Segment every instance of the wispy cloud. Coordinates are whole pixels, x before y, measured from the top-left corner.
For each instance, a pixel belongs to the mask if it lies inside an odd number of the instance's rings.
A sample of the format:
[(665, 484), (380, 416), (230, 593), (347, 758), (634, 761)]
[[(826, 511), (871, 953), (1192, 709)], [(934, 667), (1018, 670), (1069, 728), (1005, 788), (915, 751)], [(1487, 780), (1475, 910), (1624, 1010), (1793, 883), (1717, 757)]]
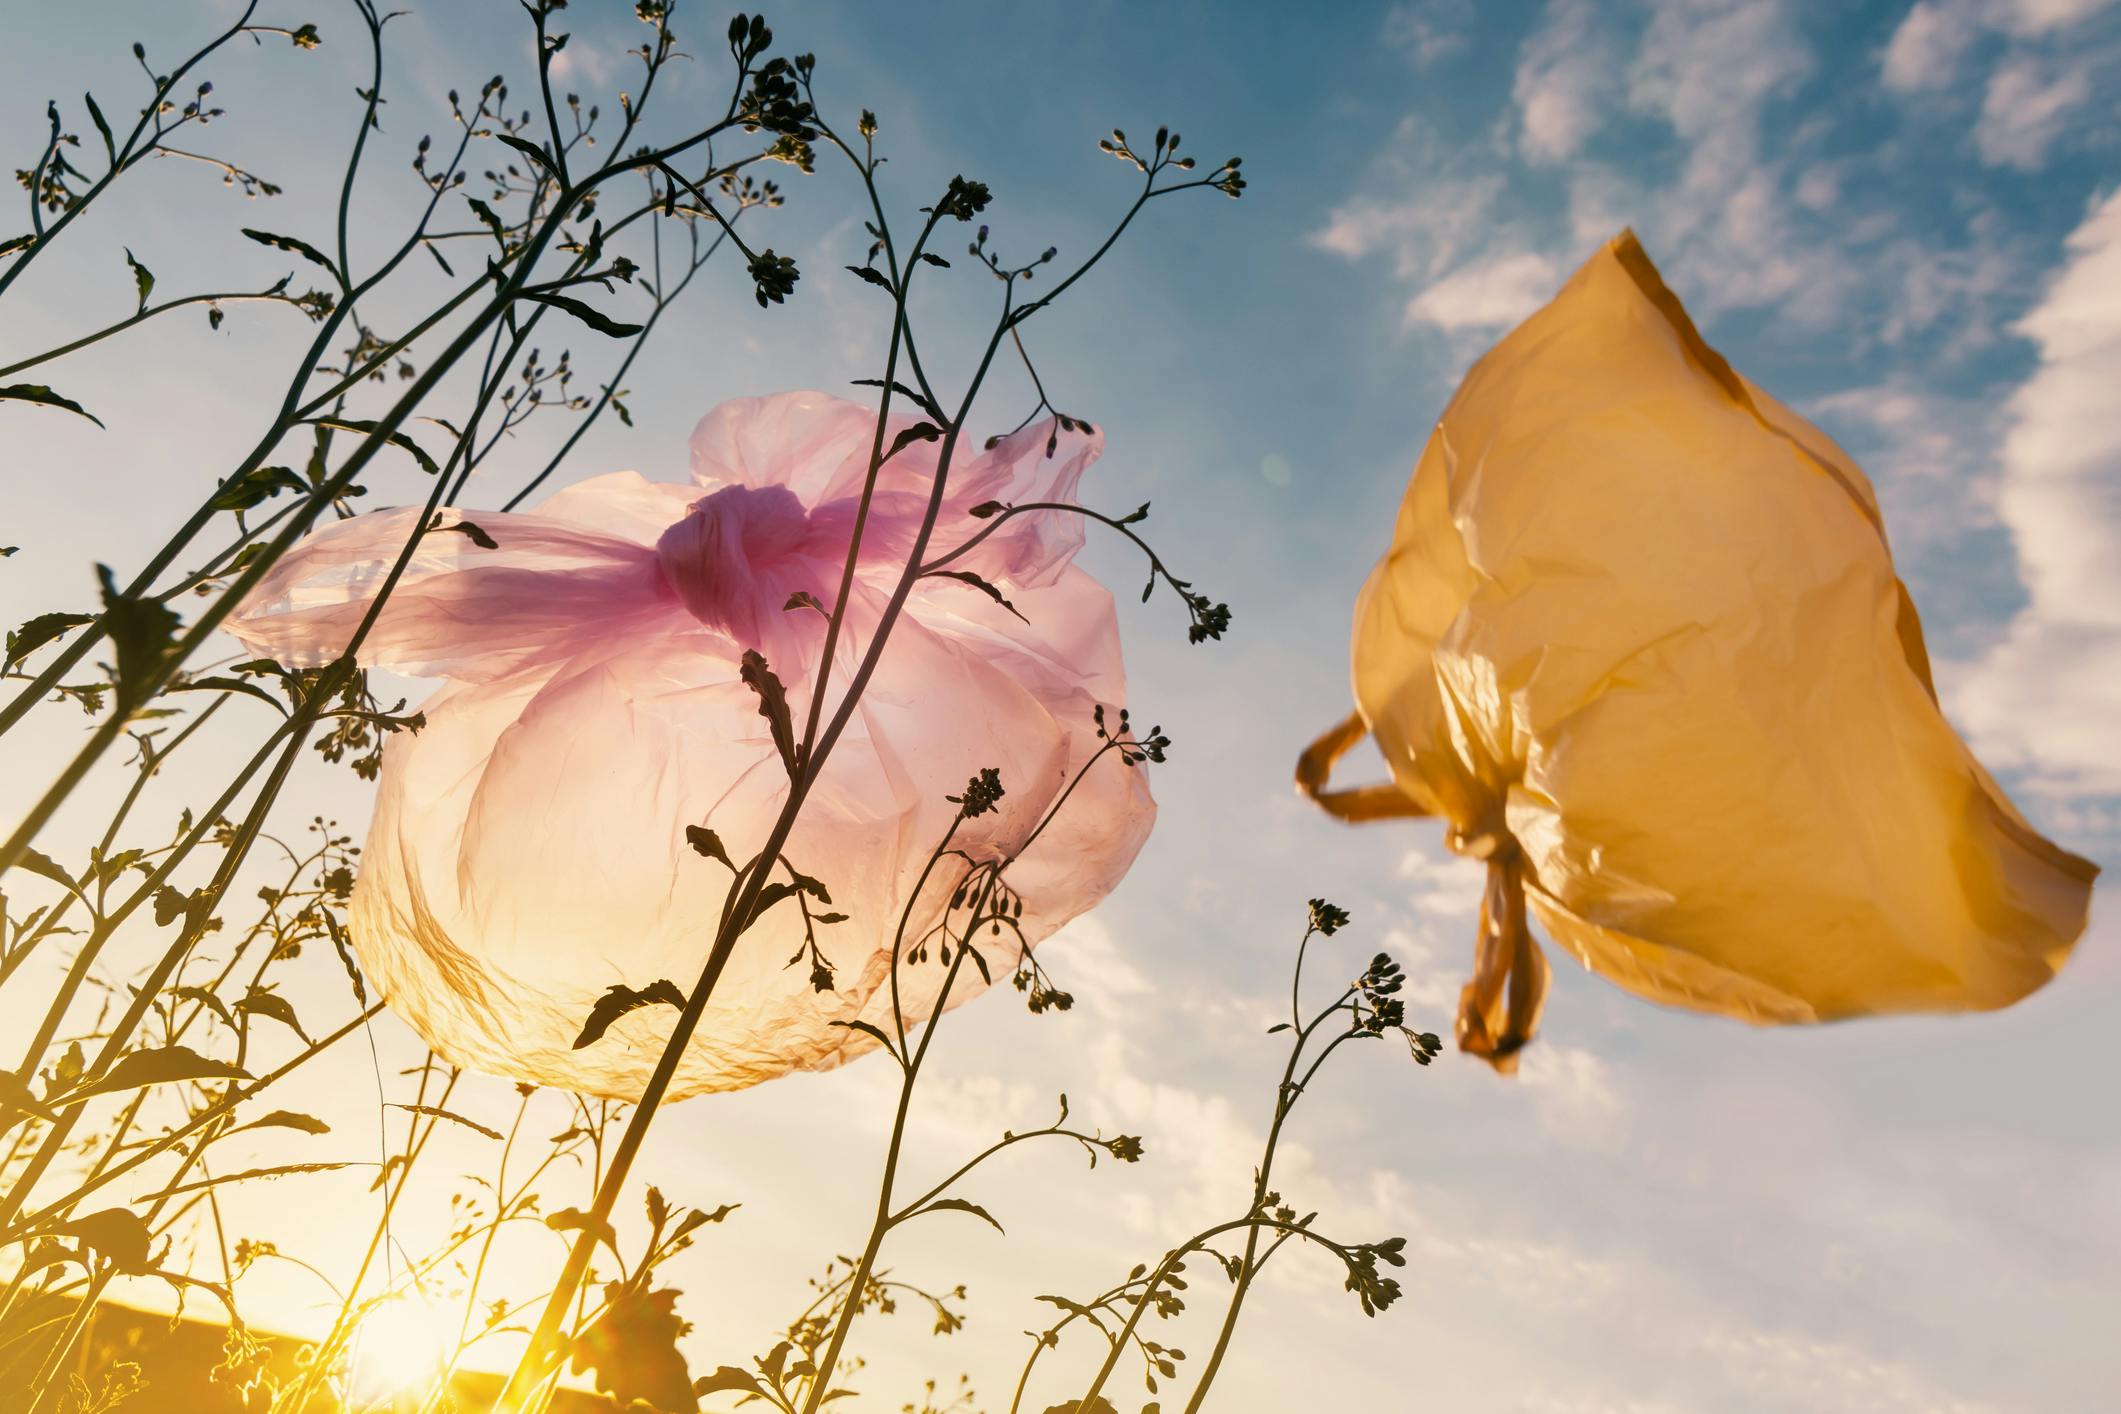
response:
[(2114, 390), (2121, 387), (2121, 191), (2098, 203), (2067, 241), (2068, 257), (2041, 300), (2016, 326), (2039, 349), (2040, 365), (2010, 399), (1997, 508), (2011, 533), (2030, 603), (2011, 625), (2007, 638), (1978, 664), (1954, 694), (1953, 704), (1992, 759), (2038, 773), (2048, 789), (2121, 792), (2121, 755), (2113, 725), (2121, 719), (2121, 424), (2113, 416)]

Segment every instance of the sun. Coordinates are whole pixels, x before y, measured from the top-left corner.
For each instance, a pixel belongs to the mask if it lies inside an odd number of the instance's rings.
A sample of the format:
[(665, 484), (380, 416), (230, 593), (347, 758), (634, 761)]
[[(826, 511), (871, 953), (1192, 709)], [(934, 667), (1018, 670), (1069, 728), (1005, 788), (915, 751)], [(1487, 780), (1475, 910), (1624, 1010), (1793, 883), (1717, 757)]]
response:
[(397, 1393), (427, 1390), (446, 1368), (454, 1345), (455, 1322), (441, 1306), (413, 1292), (381, 1302), (361, 1321), (351, 1355), (350, 1387), (356, 1398), (368, 1401), (384, 1400)]

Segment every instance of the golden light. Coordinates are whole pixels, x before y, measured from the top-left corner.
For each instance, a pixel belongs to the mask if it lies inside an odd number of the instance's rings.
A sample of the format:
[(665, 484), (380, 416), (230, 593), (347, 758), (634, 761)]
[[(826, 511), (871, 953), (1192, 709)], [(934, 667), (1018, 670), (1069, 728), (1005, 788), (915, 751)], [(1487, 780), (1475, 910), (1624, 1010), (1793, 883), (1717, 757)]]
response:
[(427, 1391), (444, 1371), (455, 1343), (456, 1317), (438, 1304), (410, 1292), (377, 1305), (360, 1323), (351, 1357), (349, 1382), (352, 1394), (360, 1401), (383, 1401), (397, 1394)]

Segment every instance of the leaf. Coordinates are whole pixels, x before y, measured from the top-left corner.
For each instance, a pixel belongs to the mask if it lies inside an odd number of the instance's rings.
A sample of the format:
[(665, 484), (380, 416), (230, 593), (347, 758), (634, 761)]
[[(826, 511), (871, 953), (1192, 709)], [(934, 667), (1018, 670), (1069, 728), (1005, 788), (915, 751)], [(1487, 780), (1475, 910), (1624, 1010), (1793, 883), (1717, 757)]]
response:
[(736, 868), (717, 832), (702, 826), (686, 826), (685, 837), (692, 849), (703, 857), (715, 859), (735, 873)]
[(1048, 1408), (1043, 1414), (1119, 1414), (1114, 1406), (1099, 1394), (1087, 1402), (1072, 1400)]
[(932, 265), (943, 268), (950, 268), (950, 261), (932, 252), (923, 252), (920, 257), (924, 261)]
[(100, 428), (105, 426), (100, 419), (88, 412), (79, 404), (53, 391), (48, 385), (24, 384), (0, 386), (0, 400), (18, 400), (55, 407), (72, 412), (93, 422)]
[[(474, 523), (461, 520), (453, 524), (429, 526), (434, 530), (464, 533), (476, 547), (493, 550), (500, 548), (498, 543), (486, 530)], [(439, 512), (436, 520), (440, 519)]]
[(595, 1003), (572, 1047), (577, 1050), (587, 1047), (601, 1038), (613, 1022), (623, 1015), (652, 1004), (666, 1004), (683, 1011), (687, 999), (669, 979), (660, 979), (639, 990), (615, 983)]
[(231, 1133), (254, 1129), (279, 1127), (292, 1129), (313, 1135), (320, 1135), (330, 1131), (330, 1126), (323, 1120), (305, 1113), (281, 1109), (273, 1111), (230, 1130)]
[(120, 1272), (139, 1274), (147, 1271), (150, 1264), (151, 1233), (145, 1221), (126, 1208), (109, 1208), (92, 1213), (54, 1228), (55, 1233), (74, 1237), (109, 1260)]
[(572, 315), (594, 330), (615, 338), (626, 338), (641, 332), (643, 325), (622, 323), (614, 320), (582, 301), (553, 293), (527, 292), (521, 297), (560, 309)]
[(182, 1045), (129, 1051), (100, 1076), (57, 1098), (55, 1104), (71, 1105), (95, 1096), (157, 1084), (206, 1079), (251, 1079), (250, 1074), (240, 1066), (204, 1057)]
[(76, 627), (94, 622), (94, 615), (62, 612), (51, 612), (35, 616), (7, 634), (4, 664), (0, 666), (11, 667), (38, 648)]
[(1002, 1225), (982, 1207), (968, 1200), (960, 1198), (938, 1198), (917, 1212), (922, 1213), (946, 1210), (967, 1212), (994, 1226), (997, 1232), (1004, 1232)]
[(699, 1407), (684, 1358), (676, 1343), (689, 1326), (675, 1313), (676, 1288), (645, 1290), (641, 1285), (610, 1283), (605, 1288), (607, 1302), (604, 1314), (572, 1343), (571, 1368), (577, 1375), (593, 1367), (595, 1388), (611, 1395), (622, 1408), (642, 1400), (665, 1414), (695, 1414)]
[(93, 123), (105, 144), (109, 161), (115, 166), (117, 159), (113, 133), (91, 93), (84, 93), (84, 103)]
[[(393, 432), (385, 439), (391, 444), (408, 452), (425, 472), (431, 475), (438, 475), (441, 469), (434, 459), (402, 432)], [(318, 426), (354, 432), (374, 436), (379, 424), (372, 420), (356, 420), (333, 417), (321, 417), (309, 420)]]
[(256, 684), (233, 678), (217, 676), (186, 679), (165, 689), (166, 693), (202, 691), (240, 692), (263, 701), (285, 716), (288, 710), (281, 702)]
[(743, 1392), (747, 1394), (763, 1396), (763, 1392), (756, 1377), (748, 1372), (735, 1367), (723, 1366), (711, 1374), (693, 1382), (692, 1391), (695, 1397), (722, 1392)]
[(290, 468), (282, 466), (259, 466), (221, 483), (211, 502), (214, 508), (224, 510), (245, 510), (254, 507), (283, 489), (291, 489), (298, 494), (307, 493), (311, 488), (307, 482)]
[(496, 132), (494, 136), (532, 161), (539, 170), (550, 176), (557, 176), (551, 160), (541, 147), (506, 132)]
[(78, 889), (71, 875), (54, 860), (33, 848), (25, 848), (13, 867), (17, 867), (59, 883), (70, 891), (78, 893)]
[(292, 1004), (276, 993), (253, 987), (234, 1004), (234, 1010), (242, 1013), (266, 1016), (290, 1028), (307, 1044), (311, 1039), (301, 1025)]
[(348, 938), (335, 917), (329, 910), (320, 910), (336, 952), (349, 979), (357, 1003), (365, 1008), (367, 1004), (366, 988)]
[(709, 1223), (720, 1223), (741, 1204), (724, 1204), (711, 1211), (689, 1210), (672, 1233), (672, 1241), (685, 1237), (698, 1228)]
[(784, 605), (784, 612), (792, 611), (801, 608), (809, 608), (829, 618), (829, 613), (815, 595), (806, 590), (793, 593)]
[(243, 1181), (340, 1170), (355, 1165), (350, 1161), (333, 1161), (289, 1164), (249, 1169), (185, 1183), (139, 1196), (135, 1201), (147, 1202), (177, 1196), (186, 1193)]
[[(188, 1000), (203, 1006), (212, 1011), (225, 1023), (234, 1028), (234, 1018), (226, 1003), (214, 992), (207, 988), (198, 986), (181, 986), (173, 989), (173, 995), (182, 1000)], [(174, 890), (158, 891), (156, 898), (157, 919), (165, 926), (177, 915), (163, 918), (162, 894), (175, 894), (183, 903), (188, 904), (188, 898)]]
[(887, 461), (911, 444), (918, 442), (929, 442), (937, 440), (943, 435), (941, 428), (931, 423), (921, 422), (902, 430), (894, 440), (885, 457)]
[(934, 570), (921, 577), (944, 577), (968, 584), (980, 590), (1023, 622), (1029, 622), (1001, 592), (998, 588), (974, 572), (958, 570)]
[[(544, 1223), (548, 1228), (557, 1232), (589, 1231), (592, 1226), (592, 1217), (578, 1208), (567, 1207), (544, 1217)], [(594, 1226), (595, 1236), (616, 1254), (618, 1252), (615, 1233), (608, 1221), (595, 1221)]]
[(490, 1139), (502, 1140), (506, 1137), (497, 1130), (441, 1107), (419, 1104), (390, 1103), (386, 1106), (438, 1119), (445, 1119), (470, 1129)]
[(134, 598), (118, 590), (109, 566), (96, 565), (104, 606), (103, 623), (117, 653), (117, 704), (122, 713), (143, 705), (149, 694), (153, 678), (169, 652), (181, 619), (164, 605), (150, 598)]
[(134, 276), (138, 292), (140, 310), (144, 310), (156, 282), (155, 276), (133, 256), (127, 247), (124, 252), (126, 260)]
[(858, 379), (851, 382), (856, 386), (889, 387), (892, 391), (907, 398), (922, 408), (931, 417), (940, 422), (947, 420), (939, 408), (923, 394), (896, 380)]
[(472, 210), (487, 227), (505, 252), (507, 247), (504, 223), (486, 202), (474, 197), (468, 197), (467, 201)]
[(298, 239), (250, 228), (241, 228), (241, 235), (267, 246), (297, 254), (328, 271), (337, 272), (333, 262), (314, 247)]
[(973, 517), (983, 519), (988, 518), (1006, 509), (1005, 504), (999, 501), (991, 500), (973, 506), (968, 513)]
[(762, 888), (754, 903), (744, 928), (748, 930), (774, 906), (795, 894), (795, 886), (781, 882), (772, 882)]
[(38, 237), (34, 234), (25, 234), (19, 236), (0, 241), (0, 257), (4, 257), (34, 244)]
[(787, 867), (793, 883), (797, 889), (814, 897), (820, 902), (829, 905), (833, 903), (828, 890), (822, 882), (795, 869), (791, 865)]
[(783, 685), (770, 668), (766, 659), (755, 650), (747, 649), (742, 656), (740, 674), (743, 680), (760, 698), (759, 714), (768, 721), (772, 739), (792, 780), (801, 775), (789, 706)]
[(829, 1023), (831, 1025), (861, 1032), (872, 1037), (889, 1052), (894, 1052), (892, 1043), (885, 1033), (878, 1027), (868, 1022), (856, 1020), (852, 1021), (836, 1020)]
[(31, 1117), (49, 1121), (57, 1118), (56, 1114), (37, 1099), (23, 1080), (14, 1071), (0, 1069), (0, 1132), (4, 1132), (23, 1120)]
[(892, 293), (893, 287), (889, 279), (871, 266), (858, 266), (850, 265), (845, 267), (848, 271), (864, 281)]

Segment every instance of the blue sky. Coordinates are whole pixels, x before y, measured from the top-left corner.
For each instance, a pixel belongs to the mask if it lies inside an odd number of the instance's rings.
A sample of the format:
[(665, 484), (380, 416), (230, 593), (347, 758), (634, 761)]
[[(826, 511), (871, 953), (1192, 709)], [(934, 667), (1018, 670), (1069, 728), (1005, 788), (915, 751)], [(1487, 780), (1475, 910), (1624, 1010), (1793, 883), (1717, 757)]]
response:
[[(1011, 1234), (934, 1229), (892, 1253), (903, 1274), (972, 1285), (973, 1324), (941, 1345), (906, 1320), (869, 1330), (870, 1388), (897, 1403), (918, 1371), (967, 1369), (988, 1394), (1013, 1376), (1041, 1292), (1084, 1293), (1242, 1202), (1279, 1060), (1265, 1030), (1309, 896), (1325, 894), (1356, 916), (1336, 944), (1350, 969), (1382, 947), (1409, 965), (1415, 1011), (1442, 1032), (1469, 954), (1479, 877), (1420, 822), (1348, 832), (1308, 812), (1286, 786), (1295, 750), (1346, 710), (1346, 619), (1422, 440), (1465, 365), (1620, 227), (1632, 225), (1713, 342), (1746, 374), (1830, 429), (1869, 469), (1931, 640), (1946, 708), (2036, 822), (2069, 847), (2110, 865), (2121, 842), (2121, 440), (2121, 8), (2093, 0), (1928, 0), (1869, 5), (1707, 0), (1481, 5), (794, 5), (770, 15), (786, 46), (818, 53), (823, 94), (880, 116), (889, 196), (907, 214), (954, 171), (990, 182), (996, 235), (1023, 249), (1085, 250), (1129, 186), (1094, 138), (1171, 123), (1203, 157), (1243, 154), (1248, 194), (1165, 203), (1032, 339), (1055, 399), (1108, 432), (1085, 499), (1122, 511), (1150, 498), (1159, 549), (1237, 614), (1228, 644), (1190, 647), (1169, 601), (1123, 611), (1136, 711), (1172, 733), (1158, 832), (1119, 895), (1045, 954), (1080, 1002), (1066, 1018), (1032, 1018), (996, 994), (948, 1021), (915, 1152), (931, 1168), (1069, 1094), (1080, 1117), (1147, 1136), (1149, 1159), (1117, 1173), (1044, 1154), (973, 1185)], [(1211, 1408), (1279, 1410), (1304, 1398), (1514, 1414), (2093, 1409), (2121, 1377), (2121, 1116), (2104, 1083), (2121, 980), (2111, 909), (2096, 903), (2092, 929), (2056, 985), (1999, 1015), (1762, 1033), (1650, 1009), (1559, 960), (1545, 1034), (1514, 1082), (1449, 1054), (1433, 1068), (1358, 1054), (1300, 1111), (1284, 1191), (1337, 1232), (1408, 1235), (1417, 1298), (1369, 1323), (1323, 1264), (1279, 1258)], [(112, 429), (16, 410), (0, 422), (1, 541), (26, 547), (0, 570), (0, 619), (79, 604), (93, 559), (136, 565), (260, 418), (250, 399), (300, 333), (267, 312), (235, 311), (221, 335), (158, 327), (49, 373)], [(173, 290), (277, 276), (270, 254), (230, 238), (239, 223), (317, 234), (352, 111), (353, 28), (343, 12), (272, 5), (279, 23), (320, 22), (323, 51), (234, 53), (209, 69), (228, 114), (213, 139), (289, 189), (253, 207), (183, 164), (160, 164), (10, 304), (0, 350), (40, 348), (131, 307), (127, 245)], [(645, 1165), (675, 1197), (746, 1205), (680, 1272), (698, 1367), (761, 1349), (817, 1258), (860, 1241), (890, 1076), (873, 1062), (673, 1110)], [(711, 266), (629, 379), (636, 426), (601, 425), (572, 466), (680, 478), (690, 424), (720, 399), (874, 375), (883, 334), (868, 290), (835, 274), (866, 245), (845, 173), (796, 177), (756, 238), (798, 257), (806, 277), (787, 307), (760, 314), (733, 266)], [(40, 130), (44, 97), (122, 93), (130, 37), (166, 54), (230, 5), (40, 10), (0, 56), (0, 120), (19, 154)], [(383, 137), (391, 160), (443, 120), (441, 92), (504, 71), (527, 94), (528, 53), (512, 5), (463, 0), (403, 20)], [(631, 6), (577, 4), (566, 79), (590, 96), (626, 84)], [(9, 739), (0, 777), (37, 779), (74, 723)], [(500, 501), (545, 445), (528, 435), (472, 487), (473, 505)], [(949, 291), (928, 315), (940, 346), (961, 355), (981, 307)], [(259, 1232), (293, 1242), (317, 1191), (260, 1198)], [(379, 162), (371, 206), (386, 232), (417, 190)], [(347, 822), (366, 809), (352, 783), (322, 777), (309, 790)], [(1137, 562), (1095, 543), (1085, 562), (1127, 587)], [(984, 404), (999, 428), (1016, 422), (1021, 386), (1006, 380)], [(670, 98), (705, 103), (720, 77), (707, 63)], [(719, 19), (680, 23), (711, 54)]]

